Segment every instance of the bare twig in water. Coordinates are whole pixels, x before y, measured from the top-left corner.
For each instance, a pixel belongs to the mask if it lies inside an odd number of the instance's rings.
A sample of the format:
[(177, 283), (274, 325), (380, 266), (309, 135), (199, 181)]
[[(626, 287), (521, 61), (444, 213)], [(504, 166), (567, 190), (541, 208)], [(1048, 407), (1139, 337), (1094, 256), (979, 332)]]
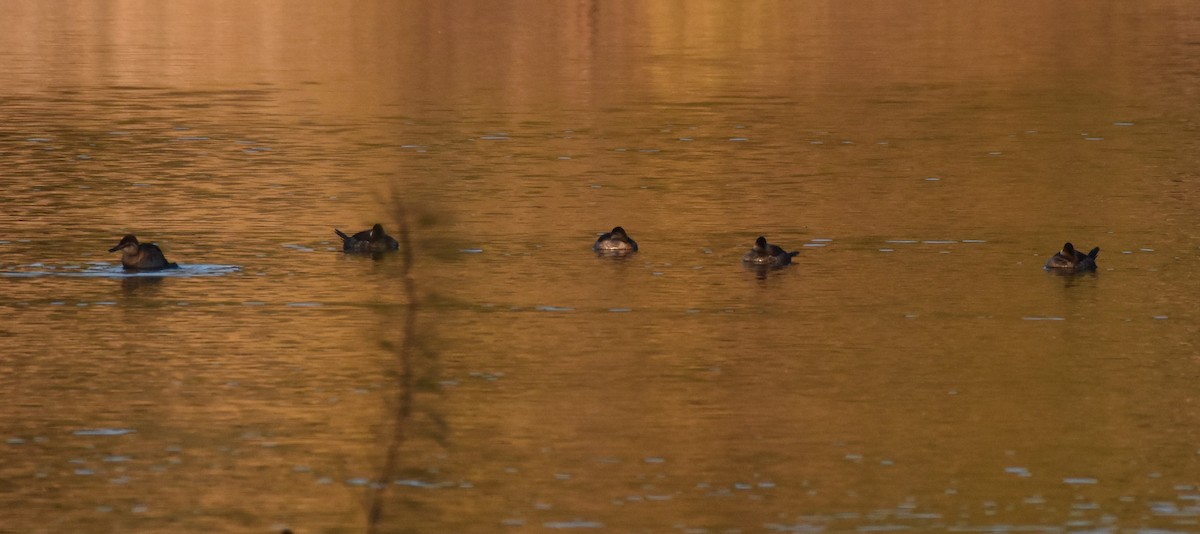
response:
[(402, 279), (407, 303), (403, 332), (403, 340), (400, 347), (389, 346), (398, 358), (398, 380), (392, 433), (387, 445), (384, 465), (376, 482), (371, 489), (367, 533), (372, 534), (377, 531), (382, 515), (385, 496), (398, 469), (400, 448), (406, 437), (406, 427), (412, 416), (414, 389), (413, 355), (416, 348), (416, 320), (419, 307), (415, 281), (413, 275), (413, 250), (407, 209), (397, 194), (393, 194), (394, 215), (399, 229), (398, 234), (400, 246)]

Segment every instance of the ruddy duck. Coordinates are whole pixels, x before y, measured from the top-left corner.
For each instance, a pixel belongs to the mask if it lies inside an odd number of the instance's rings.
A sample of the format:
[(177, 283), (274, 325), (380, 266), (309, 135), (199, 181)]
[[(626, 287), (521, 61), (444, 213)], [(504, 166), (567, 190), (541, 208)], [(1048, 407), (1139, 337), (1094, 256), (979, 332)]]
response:
[(626, 232), (622, 227), (618, 226), (613, 228), (611, 232), (605, 233), (598, 238), (593, 247), (593, 251), (600, 252), (620, 253), (629, 252), (636, 252), (638, 249), (638, 245)]
[(790, 264), (793, 258), (800, 253), (797, 251), (787, 252), (781, 246), (769, 244), (764, 236), (759, 236), (756, 241), (754, 247), (743, 256), (742, 261), (753, 265), (782, 266)]
[(1100, 247), (1095, 247), (1086, 255), (1075, 249), (1072, 243), (1068, 242), (1063, 245), (1061, 250), (1048, 260), (1045, 264), (1044, 269), (1059, 272), (1077, 272), (1094, 271), (1097, 267), (1095, 260), (1100, 250)]
[(362, 231), (350, 236), (335, 228), (335, 233), (343, 239), (343, 251), (347, 253), (380, 253), (399, 249), (399, 243), (393, 238), (385, 233), (381, 224), (376, 223), (371, 229)]
[(154, 244), (139, 243), (138, 239), (131, 233), (123, 237), (117, 246), (109, 249), (109, 253), (118, 251), (122, 252), (121, 262), (125, 270), (142, 270), (147, 271), (177, 268), (178, 264), (167, 261), (160, 248)]

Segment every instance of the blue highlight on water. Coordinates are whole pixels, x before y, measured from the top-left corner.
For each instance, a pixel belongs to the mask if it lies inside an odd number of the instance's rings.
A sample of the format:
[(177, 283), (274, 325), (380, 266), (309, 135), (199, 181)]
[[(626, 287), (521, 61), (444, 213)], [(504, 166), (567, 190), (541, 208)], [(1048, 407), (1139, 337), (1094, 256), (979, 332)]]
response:
[(544, 522), (542, 527), (554, 529), (565, 529), (588, 528), (603, 528), (605, 524), (594, 521), (553, 521), (553, 522)]
[(0, 271), (0, 277), (29, 278), (47, 276), (90, 278), (178, 278), (222, 276), (240, 272), (242, 267), (234, 265), (212, 264), (180, 264), (178, 268), (153, 271), (127, 271), (119, 264), (95, 262), (81, 268), (76, 265), (66, 265), (58, 268), (38, 262), (23, 266), (15, 266), (15, 270)]
[(118, 436), (135, 433), (137, 430), (122, 428), (93, 428), (91, 429), (81, 429), (73, 432), (74, 435), (81, 436)]

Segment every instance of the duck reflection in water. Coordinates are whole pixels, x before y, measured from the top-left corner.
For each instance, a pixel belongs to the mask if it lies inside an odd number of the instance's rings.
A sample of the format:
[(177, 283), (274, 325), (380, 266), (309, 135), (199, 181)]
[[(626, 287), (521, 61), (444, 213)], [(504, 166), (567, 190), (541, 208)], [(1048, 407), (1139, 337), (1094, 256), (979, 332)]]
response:
[(120, 251), (122, 252), (121, 262), (124, 269), (128, 271), (153, 271), (178, 268), (178, 264), (167, 261), (161, 250), (157, 245), (150, 243), (140, 243), (132, 233), (124, 236), (118, 244), (109, 250), (110, 253)]
[(1058, 253), (1048, 259), (1044, 266), (1045, 270), (1061, 274), (1066, 274), (1095, 271), (1097, 267), (1095, 260), (1100, 251), (1100, 247), (1093, 248), (1089, 253), (1085, 254), (1075, 249), (1072, 243), (1066, 242)]
[(121, 277), (121, 289), (127, 293), (152, 294), (157, 292), (161, 286), (164, 276), (130, 276), (128, 277)]
[(343, 253), (366, 253), (376, 255), (399, 249), (399, 244), (397, 240), (386, 234), (381, 224), (375, 223), (371, 229), (348, 235), (335, 228), (335, 232), (343, 241)]
[(616, 226), (611, 231), (601, 235), (593, 245), (593, 250), (600, 255), (623, 256), (629, 253), (638, 251), (638, 245), (627, 233), (622, 227)]

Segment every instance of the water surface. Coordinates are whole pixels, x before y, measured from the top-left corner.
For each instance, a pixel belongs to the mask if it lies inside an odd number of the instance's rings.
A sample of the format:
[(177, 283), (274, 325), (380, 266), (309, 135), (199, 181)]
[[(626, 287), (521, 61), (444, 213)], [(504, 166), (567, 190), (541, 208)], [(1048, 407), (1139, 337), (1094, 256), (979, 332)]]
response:
[[(456, 532), (595, 530), (618, 532), (1193, 532), (1200, 529), (1200, 436), (1195, 405), (1198, 277), (1196, 89), (1200, 75), (1200, 9), (1188, 2), (1021, 2), (998, 5), (887, 3), (463, 3), (155, 2), (5, 4), (0, 30), (5, 87), (0, 93), (0, 364), (1, 532), (355, 532), (369, 530), (372, 498), (381, 506), (377, 531)], [(357, 232), (378, 221), (395, 234), (403, 220), (412, 236), (414, 299), (406, 293), (404, 259), (343, 256), (333, 228)], [(127, 276), (108, 250), (126, 232), (162, 247), (179, 272)], [(1068, 239), (1083, 250), (1101, 246), (1096, 274), (1056, 277), (1040, 267)], [(758, 273), (738, 261), (759, 234), (800, 254), (788, 269)], [(623, 258), (595, 257), (590, 242), (617, 224), (628, 230), (642, 251)]]

